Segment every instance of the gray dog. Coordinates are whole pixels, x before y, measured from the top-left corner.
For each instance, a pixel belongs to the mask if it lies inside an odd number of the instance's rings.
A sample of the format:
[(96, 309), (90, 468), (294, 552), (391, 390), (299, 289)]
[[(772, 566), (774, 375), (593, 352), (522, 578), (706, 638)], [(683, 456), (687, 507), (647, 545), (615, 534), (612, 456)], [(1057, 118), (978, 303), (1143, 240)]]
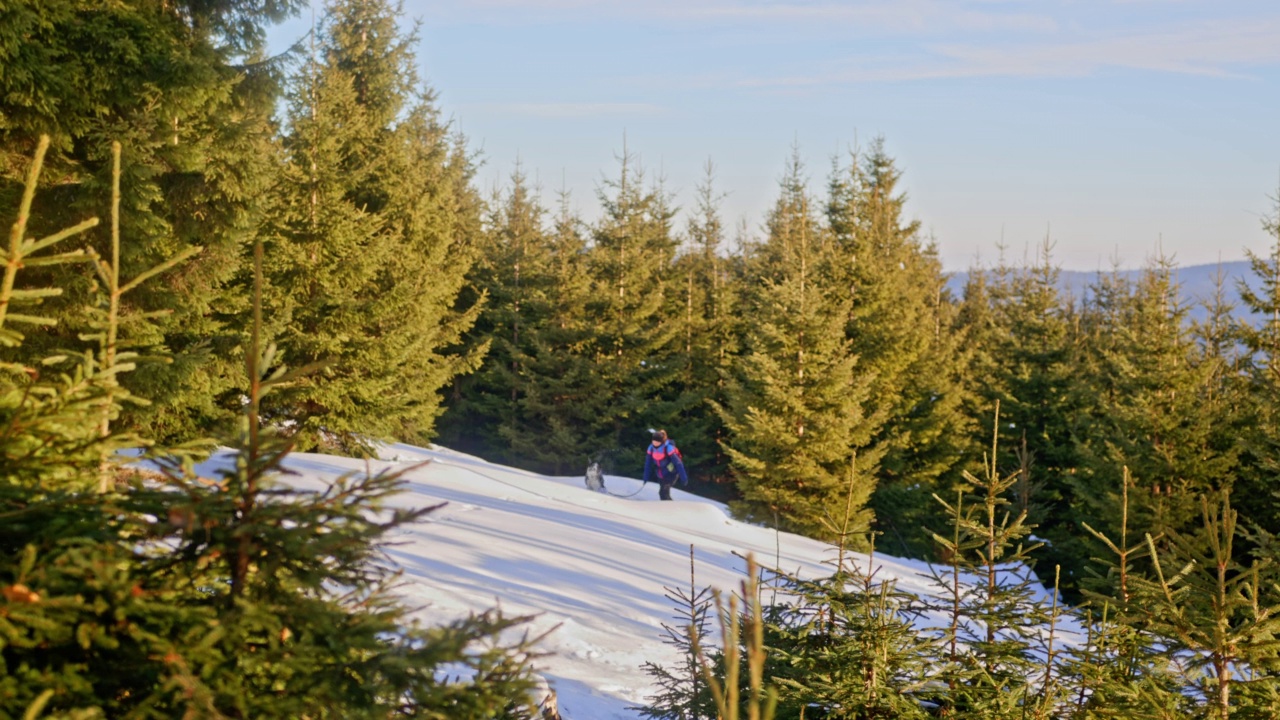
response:
[(587, 468), (585, 476), (585, 483), (587, 488), (593, 491), (601, 492), (605, 491), (604, 478), (603, 472), (598, 462), (591, 462)]

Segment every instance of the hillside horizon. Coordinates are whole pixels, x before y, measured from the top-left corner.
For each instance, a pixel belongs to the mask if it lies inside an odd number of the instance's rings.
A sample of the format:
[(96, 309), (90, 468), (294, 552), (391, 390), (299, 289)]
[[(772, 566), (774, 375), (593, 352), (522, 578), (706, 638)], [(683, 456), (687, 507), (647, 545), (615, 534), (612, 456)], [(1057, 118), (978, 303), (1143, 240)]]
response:
[[(1181, 301), (1188, 306), (1190, 320), (1203, 320), (1206, 316), (1205, 305), (1212, 300), (1216, 287), (1216, 279), (1220, 272), (1223, 279), (1224, 300), (1233, 307), (1231, 315), (1240, 320), (1248, 319), (1248, 309), (1242, 306), (1237, 282), (1244, 279), (1251, 287), (1258, 288), (1258, 282), (1252, 272), (1248, 259), (1229, 262), (1175, 267), (1174, 278), (1181, 291)], [(1091, 271), (1059, 269), (1059, 289), (1077, 302), (1088, 296), (1090, 287), (1099, 277), (1109, 275), (1113, 272), (1110, 268)], [(946, 287), (958, 299), (963, 298), (964, 290), (970, 271), (947, 273)], [(1144, 272), (1143, 268), (1114, 270), (1119, 276), (1128, 280), (1136, 280)]]

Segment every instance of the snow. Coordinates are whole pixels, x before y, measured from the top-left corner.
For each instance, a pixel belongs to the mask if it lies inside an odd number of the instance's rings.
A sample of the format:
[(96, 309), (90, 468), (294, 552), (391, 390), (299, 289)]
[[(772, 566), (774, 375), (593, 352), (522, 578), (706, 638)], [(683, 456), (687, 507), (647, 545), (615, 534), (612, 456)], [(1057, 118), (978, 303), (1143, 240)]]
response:
[[(696, 584), (733, 592), (743, 579), (746, 554), (754, 554), (762, 564), (808, 574), (826, 574), (835, 549), (815, 540), (733, 520), (724, 505), (674, 489), (672, 502), (659, 502), (657, 486), (626, 477), (606, 475), (605, 488), (614, 495), (587, 490), (583, 477), (548, 477), (503, 466), (438, 447), (422, 448), (399, 444), (384, 446), (380, 462), (298, 453), (285, 462), (303, 484), (326, 481), (344, 473), (404, 469), (405, 491), (394, 502), (409, 508), (448, 503), (419, 523), (396, 532), (387, 553), (404, 571), (402, 592), (409, 606), (421, 607), (421, 620), (435, 624), (498, 606), (508, 615), (535, 615), (526, 629), (534, 636), (549, 631), (539, 647), (548, 654), (538, 661), (539, 672), (556, 692), (564, 720), (630, 720), (640, 717), (634, 706), (646, 704), (653, 687), (640, 666), (647, 661), (670, 666), (676, 662), (675, 651), (662, 642), (662, 622), (671, 622), (674, 610), (663, 588), (689, 588), (689, 545), (694, 545)], [(881, 579), (896, 578), (900, 588), (922, 596), (938, 594), (923, 562), (875, 555)], [(864, 567), (868, 558), (855, 554), (855, 562)]]

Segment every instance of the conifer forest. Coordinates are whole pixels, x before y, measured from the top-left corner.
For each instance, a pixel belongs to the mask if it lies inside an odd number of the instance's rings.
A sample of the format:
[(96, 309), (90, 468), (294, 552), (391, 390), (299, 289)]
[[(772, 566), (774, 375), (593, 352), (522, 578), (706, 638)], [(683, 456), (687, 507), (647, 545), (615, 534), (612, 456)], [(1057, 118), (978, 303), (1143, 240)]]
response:
[[(903, 169), (878, 138), (848, 150), (815, 175), (797, 152), (778, 159), (780, 181), (761, 227), (736, 231), (724, 217), (718, 172), (710, 161), (692, 207), (676, 208), (668, 191), (625, 147), (597, 190), (600, 217), (581, 218), (567, 192), (546, 193), (519, 167), (497, 191), (480, 189), (477, 152), (418, 72), (415, 31), (393, 0), (325, 0), (311, 34), (281, 56), (266, 53), (266, 30), (308, 7), (300, 0), (0, 0), (0, 206), (6, 235), (0, 326), (0, 720), (120, 718), (552, 718), (531, 700), (536, 641), (500, 610), (435, 625), (394, 597), (395, 574), (377, 562), (390, 532), (434, 510), (372, 512), (400, 486), (397, 473), (352, 474), (320, 493), (301, 492), (276, 477), (291, 451), (369, 457), (377, 441), (432, 443), (543, 474), (578, 475), (592, 461), (619, 475), (639, 475), (652, 427), (678, 438), (693, 492), (727, 502), (737, 518), (830, 542), (839, 554), (828, 577), (802, 578), (762, 561), (732, 593), (691, 586), (668, 591), (681, 621), (665, 628), (686, 661), (635, 669), (663, 688), (639, 716), (666, 720), (942, 718), (1279, 718), (1280, 702), (1280, 196), (1262, 222), (1272, 249), (1250, 255), (1252, 277), (1197, 305), (1180, 292), (1176, 262), (1156, 256), (1138, 274), (1101, 271), (1082, 295), (1065, 292), (1049, 240), (1029, 260), (971, 268), (957, 292), (902, 190)], [(928, 560), (949, 599), (915, 597), (846, 558), (867, 553)], [(217, 445), (235, 449), (237, 461), (210, 479), (194, 469)], [(948, 619), (939, 633), (917, 633), (912, 619), (926, 613)], [(1070, 621), (1082, 637), (1067, 643), (1054, 631)], [(1046, 605), (1032, 585), (1058, 590)]]

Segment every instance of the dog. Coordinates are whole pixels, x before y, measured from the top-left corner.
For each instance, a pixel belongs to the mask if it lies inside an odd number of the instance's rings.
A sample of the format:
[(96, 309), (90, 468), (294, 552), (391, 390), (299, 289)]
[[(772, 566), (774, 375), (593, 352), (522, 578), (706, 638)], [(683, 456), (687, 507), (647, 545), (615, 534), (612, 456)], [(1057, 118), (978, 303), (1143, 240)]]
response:
[(599, 462), (591, 462), (588, 467), (585, 474), (585, 483), (587, 488), (592, 491), (605, 492), (604, 476)]

